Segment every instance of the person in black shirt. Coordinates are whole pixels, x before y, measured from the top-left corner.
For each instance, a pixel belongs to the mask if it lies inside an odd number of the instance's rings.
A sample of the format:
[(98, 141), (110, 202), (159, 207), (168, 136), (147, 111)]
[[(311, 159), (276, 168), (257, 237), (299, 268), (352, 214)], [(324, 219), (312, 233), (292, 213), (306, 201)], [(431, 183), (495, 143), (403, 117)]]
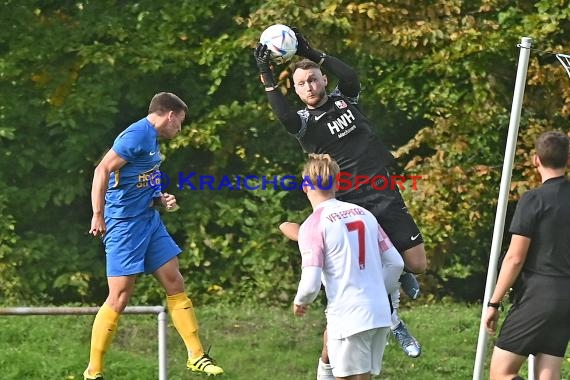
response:
[(485, 325), (488, 332), (493, 335), (496, 331), (501, 301), (510, 288), (514, 287), (514, 301), (504, 321), (492, 355), (490, 370), (490, 379), (516, 379), (523, 363), (530, 354), (535, 355), (535, 375), (537, 379), (560, 379), (562, 363), (570, 338), (570, 183), (565, 175), (569, 157), (569, 137), (561, 132), (552, 131), (541, 134), (536, 141), (536, 153), (532, 160), (542, 178), (542, 186), (527, 192), (518, 201), (510, 228), (512, 235), (510, 244), (502, 264), (494, 291), (487, 306)]
[[(254, 54), (270, 105), (281, 123), (299, 142), (306, 153), (329, 154), (339, 165), (342, 176), (352, 182), (353, 186), (339, 187), (337, 193), (338, 199), (359, 205), (372, 212), (402, 256), (408, 272), (421, 273), (425, 271), (427, 263), (423, 239), (415, 222), (409, 213), (397, 186), (392, 186), (387, 168), (394, 160), (392, 154), (374, 133), (372, 124), (359, 108), (360, 81), (354, 69), (338, 58), (313, 49), (299, 31), (294, 29), (298, 42), (297, 55), (305, 59), (295, 63), (293, 70), (294, 90), (307, 107), (298, 111), (290, 106), (285, 96), (278, 90), (270, 65), (270, 53), (265, 45), (259, 43)], [(399, 290), (391, 295), (394, 310), (392, 332), (408, 356), (415, 357), (420, 356), (421, 348), (417, 340), (410, 335), (404, 323), (398, 318)], [(321, 66), (338, 77), (338, 85), (330, 94), (326, 90), (328, 80), (321, 70)], [(287, 237), (295, 239), (298, 228), (297, 223), (280, 226)], [(354, 186), (358, 177), (375, 178), (365, 185)], [(411, 275), (415, 288), (410, 297), (416, 298), (419, 291), (415, 278)]]

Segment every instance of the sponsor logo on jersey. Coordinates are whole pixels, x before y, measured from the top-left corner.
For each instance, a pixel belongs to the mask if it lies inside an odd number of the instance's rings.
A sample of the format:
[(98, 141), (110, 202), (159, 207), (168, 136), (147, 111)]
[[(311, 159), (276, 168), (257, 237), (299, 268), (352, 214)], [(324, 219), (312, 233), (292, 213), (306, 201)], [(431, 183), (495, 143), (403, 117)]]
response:
[(149, 187), (153, 188), (160, 187), (162, 172), (159, 171), (159, 166), (155, 165), (154, 167), (149, 170), (139, 174), (138, 179), (136, 186), (138, 188), (144, 188)]
[(335, 101), (335, 106), (339, 109), (343, 109), (348, 107), (348, 106), (345, 101), (341, 99), (342, 100), (339, 100)]
[(321, 120), (319, 119), (321, 118), (327, 113), (325, 112), (319, 115), (314, 117), (315, 121)]
[(352, 110), (348, 110), (339, 117), (337, 119), (327, 123), (327, 125), (332, 135), (339, 134), (339, 138), (345, 136), (348, 132), (341, 134), (345, 129), (351, 131), (355, 129), (355, 125), (353, 125), (354, 120), (355, 122), (355, 117), (351, 111)]

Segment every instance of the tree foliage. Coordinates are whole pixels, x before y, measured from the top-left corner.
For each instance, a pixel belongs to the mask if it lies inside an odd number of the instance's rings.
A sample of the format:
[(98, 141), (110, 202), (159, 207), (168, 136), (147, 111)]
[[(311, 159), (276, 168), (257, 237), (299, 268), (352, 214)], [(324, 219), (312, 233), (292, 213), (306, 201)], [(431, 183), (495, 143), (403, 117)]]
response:
[[(177, 181), (193, 172), (219, 178), (251, 174), (270, 177), (298, 173), (305, 158), (297, 143), (282, 129), (269, 109), (251, 53), (263, 28), (276, 22), (299, 26), (315, 47), (340, 57), (358, 69), (363, 86), (363, 107), (376, 123), (377, 132), (398, 156), (398, 166), (392, 169), (422, 176), (417, 190), (403, 193), (426, 239), (431, 275), (425, 277), (426, 289), (435, 295), (466, 295), (445, 286), (462, 279), (468, 288), (470, 278), (485, 274), (492, 233), (521, 36), (534, 38), (528, 74), (510, 199), (512, 206), (522, 192), (538, 183), (530, 162), (533, 140), (544, 129), (568, 130), (567, 119), (570, 112), (570, 80), (552, 52), (564, 52), (570, 13), (567, 1), (481, 1), (437, 0), (421, 2), (395, 0), (382, 2), (329, 0), (273, 1), (150, 1), (18, 2), (7, 0), (0, 3), (0, 143), (0, 186), (0, 281), (0, 303), (100, 303), (106, 293), (103, 246), (87, 235), (91, 215), (90, 186), (94, 166), (121, 130), (144, 115), (152, 94), (165, 90), (175, 92), (190, 103), (190, 115), (180, 136), (161, 146), (166, 159), (162, 167), (171, 180), (169, 190), (180, 200), (181, 212), (164, 215), (169, 230), (184, 249), (180, 266), (193, 296), (205, 299), (258, 297), (269, 303), (290, 302), (299, 275), (299, 260), (295, 245), (278, 234), (277, 225), (286, 218), (300, 221), (311, 211), (301, 192), (274, 190), (203, 190), (179, 189)], [(161, 302), (163, 296), (150, 277), (140, 278), (134, 302)], [(294, 101), (285, 66), (276, 68), (284, 92)]]

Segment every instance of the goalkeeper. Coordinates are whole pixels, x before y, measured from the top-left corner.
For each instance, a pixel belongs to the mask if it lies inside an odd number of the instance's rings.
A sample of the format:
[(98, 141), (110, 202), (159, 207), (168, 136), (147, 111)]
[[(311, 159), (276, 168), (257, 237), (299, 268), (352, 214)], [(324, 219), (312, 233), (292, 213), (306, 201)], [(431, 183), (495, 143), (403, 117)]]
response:
[[(312, 48), (297, 28), (293, 28), (298, 41), (297, 55), (303, 58), (292, 66), (294, 90), (306, 107), (298, 111), (291, 106), (284, 95), (279, 91), (270, 66), (270, 53), (265, 45), (259, 44), (255, 50), (254, 55), (268, 99), (270, 106), (285, 129), (298, 140), (306, 153), (329, 154), (338, 163), (342, 172), (349, 173), (351, 177), (362, 176), (384, 178), (387, 182), (390, 177), (387, 167), (393, 163), (394, 157), (375, 134), (371, 123), (358, 107), (360, 85), (356, 71), (340, 59)], [(422, 236), (413, 218), (409, 213), (397, 186), (390, 187), (379, 181), (374, 184), (342, 190), (337, 193), (337, 199), (359, 205), (372, 212), (395, 246), (402, 255), (405, 265), (405, 272), (401, 279), (403, 289), (413, 299), (418, 296), (419, 288), (413, 274), (425, 272), (427, 262)], [(394, 312), (392, 316), (392, 332), (406, 354), (411, 357), (418, 357), (422, 351), (419, 343), (408, 331), (404, 323), (398, 318), (399, 288), (391, 296)], [(331, 93), (327, 93), (328, 78), (321, 72), (321, 67), (338, 77), (338, 84)], [(292, 238), (296, 238), (297, 224), (287, 226), (294, 231)]]

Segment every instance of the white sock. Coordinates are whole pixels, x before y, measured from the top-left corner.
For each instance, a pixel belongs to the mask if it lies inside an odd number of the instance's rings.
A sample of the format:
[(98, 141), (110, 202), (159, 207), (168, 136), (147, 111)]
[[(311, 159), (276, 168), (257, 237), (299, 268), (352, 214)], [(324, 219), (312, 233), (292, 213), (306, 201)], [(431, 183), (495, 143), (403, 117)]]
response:
[(330, 364), (325, 363), (319, 358), (318, 366), (317, 371), (317, 380), (335, 380), (335, 378), (332, 372), (332, 369)]
[(398, 287), (392, 292), (390, 294), (391, 301), (392, 307), (395, 310), (399, 308), (400, 298), (400, 288)]
[(391, 321), (392, 323), (391, 330), (393, 330), (399, 325), (401, 321), (399, 318), (397, 311), (397, 309), (394, 309), (391, 316)]

